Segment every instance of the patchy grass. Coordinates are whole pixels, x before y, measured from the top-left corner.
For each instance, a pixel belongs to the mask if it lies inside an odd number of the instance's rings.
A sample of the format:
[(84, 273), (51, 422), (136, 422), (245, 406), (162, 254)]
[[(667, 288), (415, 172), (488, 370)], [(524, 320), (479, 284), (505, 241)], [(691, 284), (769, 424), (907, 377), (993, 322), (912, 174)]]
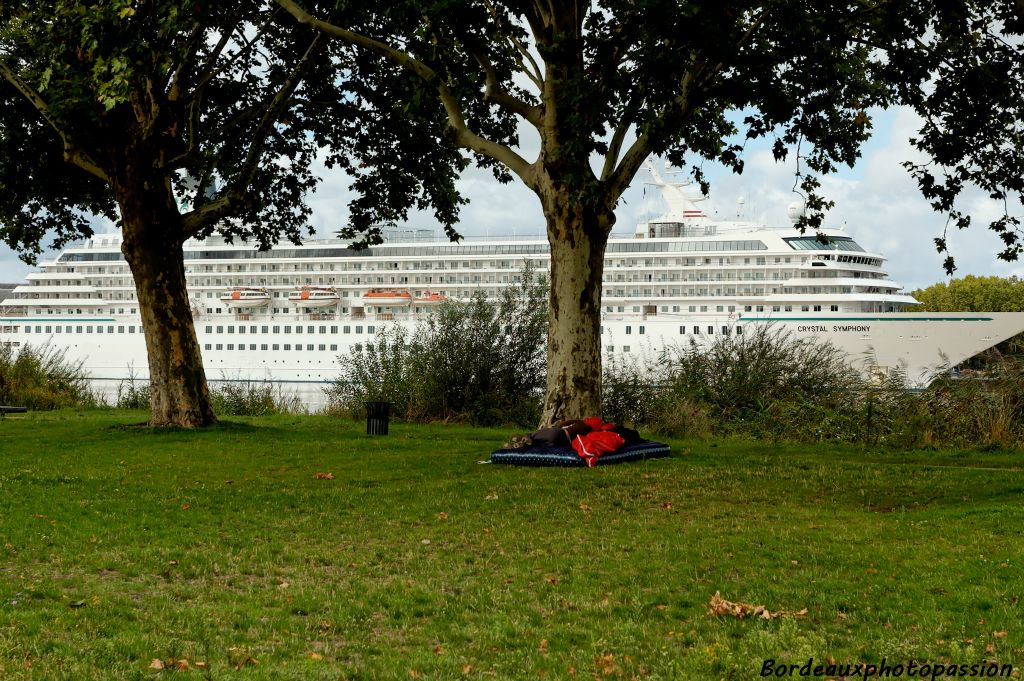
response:
[[(268, 679), (757, 678), (763, 661), (920, 662), (1024, 664), (1024, 455), (1011, 452), (875, 452), (853, 447), (774, 446), (735, 441), (675, 442), (671, 459), (588, 470), (532, 469), (476, 465), (509, 434), (499, 429), (393, 424), (390, 437), (368, 438), (359, 423), (313, 416), (238, 419), (202, 433), (132, 427), (145, 417), (139, 412), (56, 412), (0, 419), (0, 679)], [(725, 598), (808, 615), (767, 621), (708, 616), (707, 603), (717, 590)]]

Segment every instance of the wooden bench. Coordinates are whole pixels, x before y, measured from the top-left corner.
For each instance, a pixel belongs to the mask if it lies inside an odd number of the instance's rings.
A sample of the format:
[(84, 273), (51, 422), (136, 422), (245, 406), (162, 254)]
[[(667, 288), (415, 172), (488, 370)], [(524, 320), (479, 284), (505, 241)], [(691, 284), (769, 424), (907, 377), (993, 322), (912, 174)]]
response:
[(0, 415), (4, 415), (10, 413), (27, 413), (27, 407), (21, 406), (6, 406), (0, 405)]

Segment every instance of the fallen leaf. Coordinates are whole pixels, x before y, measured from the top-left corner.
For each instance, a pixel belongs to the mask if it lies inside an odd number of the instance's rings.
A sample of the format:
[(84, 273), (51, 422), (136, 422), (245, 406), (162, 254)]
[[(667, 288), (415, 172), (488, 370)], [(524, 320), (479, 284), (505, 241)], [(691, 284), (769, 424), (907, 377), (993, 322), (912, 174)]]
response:
[(995, 653), (996, 651), (995, 645), (991, 643), (987, 644), (985, 649), (986, 653)]
[(170, 560), (167, 565), (174, 566), (178, 565), (178, 561), (176, 560)]
[(333, 473), (329, 472), (316, 472), (314, 478), (320, 480), (330, 480), (334, 479)]
[(445, 520), (449, 517), (447, 513), (442, 511), (438, 515), (439, 520)]
[(282, 589), (286, 589), (290, 587), (290, 583), (286, 581), (283, 580), (278, 583), (278, 588)]
[(673, 503), (671, 502), (666, 501), (661, 503), (661, 508), (668, 510), (671, 510), (673, 507)]
[(655, 606), (657, 610), (662, 611), (666, 610), (668, 605), (664, 604), (658, 604)]
[(256, 659), (250, 656), (246, 656), (246, 657), (237, 663), (236, 663), (234, 667), (236, 671), (241, 669), (247, 666), (254, 666), (258, 663)]
[(86, 600), (77, 600), (69, 603), (70, 608), (81, 608), (87, 605)]
[(492, 500), (497, 500), (498, 496), (496, 492), (492, 492), (485, 496), (485, 500), (491, 501)]
[(441, 655), (444, 653), (444, 649), (442, 645), (436, 645), (433, 649), (434, 654), (437, 655)]
[(797, 560), (791, 560), (791, 565), (795, 567), (796, 566), (799, 564)]
[(716, 591), (715, 595), (710, 598), (708, 614), (716, 616), (725, 615), (743, 619), (749, 616), (755, 618), (770, 620), (785, 616), (802, 616), (806, 613), (806, 609), (792, 614), (782, 610), (773, 612), (762, 605), (754, 605), (743, 603), (732, 602), (722, 598), (720, 592)]
[(230, 485), (233, 484), (234, 481), (229, 479), (230, 480), (225, 480), (224, 484), (226, 485)]
[(584, 503), (580, 503), (579, 506), (580, 510), (587, 512), (591, 511), (591, 507), (588, 504)]
[(548, 643), (547, 639), (542, 639), (539, 644), (539, 650), (542, 652), (547, 652), (548, 647)]
[(559, 583), (559, 579), (557, 576), (553, 575), (549, 575), (545, 577), (545, 581), (546, 581), (550, 584), (557, 584)]
[(1005, 630), (1001, 630), (1003, 631), (993, 631), (991, 635), (995, 638), (1002, 638), (1006, 637), (1009, 633)]
[(422, 674), (418, 672), (418, 671), (414, 669), (410, 669), (409, 672), (409, 676), (412, 678), (421, 678)]
[(470, 674), (472, 670), (472, 666), (469, 664), (464, 664), (462, 668), (462, 675), (466, 675)]
[(181, 505), (181, 509), (183, 510), (187, 510), (190, 508), (190, 504), (186, 503), (182, 503)]
[(482, 530), (485, 534), (489, 534), (492, 533), (492, 529), (490, 528), (483, 528), (483, 530)]
[(320, 654), (316, 652), (311, 652), (307, 654), (307, 656), (310, 660), (322, 660), (323, 658), (324, 657)]
[(427, 539), (423, 539), (420, 543), (425, 546), (431, 544), (431, 540)]
[(188, 659), (182, 659), (180, 660), (176, 660), (174, 664), (174, 669), (181, 671), (186, 671), (190, 669), (190, 665)]
[(165, 666), (162, 660), (155, 658), (150, 662), (149, 669), (162, 670), (166, 667)]
[(208, 665), (207, 664), (206, 662), (200, 661), (196, 661), (193, 666), (197, 669), (206, 669)]

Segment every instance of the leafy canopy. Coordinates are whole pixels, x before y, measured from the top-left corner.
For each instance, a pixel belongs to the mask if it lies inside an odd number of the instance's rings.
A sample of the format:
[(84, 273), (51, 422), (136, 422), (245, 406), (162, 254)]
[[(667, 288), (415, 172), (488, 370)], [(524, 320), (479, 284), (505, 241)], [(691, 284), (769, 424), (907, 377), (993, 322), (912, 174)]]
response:
[[(187, 0), (21, 0), (0, 4), (0, 235), (31, 261), (48, 231), (57, 247), (91, 232), (90, 215), (116, 219), (129, 156), (144, 159), (189, 207), (182, 217), (179, 241), (220, 231), (230, 237), (250, 237), (266, 248), (283, 235), (295, 242), (305, 230), (310, 211), (302, 199), (318, 182), (314, 161), (323, 146), (334, 149), (327, 162), (353, 167), (348, 158), (381, 159), (389, 147), (386, 185), (355, 173), (364, 197), (353, 204), (354, 220), (361, 225), (402, 220), (411, 206), (434, 206), (438, 219), (449, 226), (456, 221), (459, 202), (452, 185), (462, 161), (422, 143), (433, 135), (423, 130), (435, 123), (429, 117), (415, 125), (392, 125), (389, 144), (381, 144), (382, 109), (369, 112), (360, 106), (361, 88), (349, 89), (350, 76), (359, 72), (361, 65), (295, 22), (273, 3), (245, 0), (225, 4)], [(204, 190), (215, 182), (220, 186), (215, 194)]]
[[(1020, 254), (1019, 223), (1010, 208), (1024, 190), (1021, 137), (1024, 108), (1021, 38), (1024, 21), (1015, 0), (957, 0), (925, 4), (908, 0), (731, 0), (727, 2), (660, 0), (601, 0), (593, 4), (567, 1), (409, 0), (371, 6), (344, 0), (276, 0), (299, 20), (329, 35), (366, 60), (357, 75), (365, 105), (426, 112), (429, 101), (448, 121), (442, 142), (462, 147), (504, 179), (512, 172), (540, 194), (553, 183), (568, 186), (572, 200), (610, 210), (645, 158), (655, 153), (688, 170), (706, 192), (708, 187), (702, 164), (711, 160), (741, 173), (745, 146), (752, 140), (767, 139), (778, 161), (797, 155), (797, 188), (805, 195), (808, 210), (800, 227), (817, 228), (831, 203), (820, 194), (819, 176), (855, 162), (871, 132), (871, 107), (911, 106), (925, 122), (912, 142), (932, 160), (906, 164), (932, 205), (962, 228), (971, 222), (956, 206), (961, 193), (975, 185), (1008, 204), (1006, 214), (990, 225), (1005, 240), (1001, 258), (1014, 259)], [(536, 160), (521, 157), (517, 125), (535, 128), (542, 148)]]

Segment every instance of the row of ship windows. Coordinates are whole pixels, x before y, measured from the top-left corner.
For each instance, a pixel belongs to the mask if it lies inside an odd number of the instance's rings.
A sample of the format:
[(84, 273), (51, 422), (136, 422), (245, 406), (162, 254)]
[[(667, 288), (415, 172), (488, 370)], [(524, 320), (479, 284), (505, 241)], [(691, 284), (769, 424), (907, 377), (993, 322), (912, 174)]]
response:
[[(338, 351), (338, 344), (307, 344), (304, 346), (300, 344), (278, 344), (239, 344), (210, 344), (204, 344), (204, 350), (209, 351), (213, 350), (220, 351), (224, 350), (231, 351), (257, 351), (258, 346), (260, 351), (267, 351), (269, 350), (278, 351), (282, 349), (285, 351), (305, 351), (309, 352), (316, 351), (330, 351), (334, 352)], [(357, 351), (362, 349), (362, 344), (354, 344), (354, 347)]]
[[(503, 276), (499, 282), (494, 275), (487, 276), (485, 281), (482, 275), (475, 275), (471, 278), (455, 277), (439, 277), (436, 283), (432, 277), (426, 277), (426, 281), (421, 281), (421, 277), (415, 277), (412, 283), (408, 277), (390, 277), (390, 281), (385, 281), (385, 277), (376, 277), (376, 282), (362, 282), (358, 277), (321, 277), (315, 283), (310, 276), (301, 281), (296, 277), (293, 282), (286, 278), (262, 278), (251, 281), (238, 278), (201, 278), (191, 284), (195, 287), (218, 287), (240, 285), (281, 286), (316, 285), (336, 286), (372, 284), (404, 286), (430, 284), (509, 284), (509, 277)], [(769, 280), (764, 271), (717, 271), (711, 272), (632, 273), (628, 275), (605, 273), (603, 279), (605, 283), (617, 282), (736, 281)], [(883, 275), (863, 276), (857, 272), (806, 272), (776, 271), (771, 273), (771, 280), (776, 281), (793, 278), (810, 279), (825, 279), (845, 277), (860, 279), (884, 279)], [(133, 281), (128, 278), (117, 280), (86, 281), (87, 285), (110, 288), (118, 287), (133, 290)], [(78, 298), (103, 297), (98, 293), (94, 295), (70, 292), (47, 294), (57, 298)], [(28, 291), (21, 291), (15, 297), (33, 299), (41, 295)], [(273, 298), (287, 297), (290, 291), (270, 291)], [(59, 286), (60, 282), (38, 282), (33, 285), (48, 287)], [(206, 297), (211, 298), (221, 295), (219, 291), (206, 291)], [(340, 297), (348, 298), (351, 292), (343, 289), (338, 291)], [(351, 291), (352, 297), (359, 297), (360, 291)], [(518, 277), (514, 277), (514, 283), (518, 283)]]
[[(216, 326), (208, 325), (204, 327), (206, 333), (210, 334), (214, 333), (221, 334), (225, 333), (225, 328), (227, 334), (257, 334), (280, 333), (289, 334), (293, 333), (298, 334), (306, 333), (311, 334), (328, 334), (337, 335), (340, 327), (342, 334), (352, 334), (353, 326), (312, 326), (288, 325), (260, 326), (252, 325), (248, 326), (242, 325), (236, 326), (231, 325), (225, 326)], [(377, 330), (374, 325), (365, 326), (365, 333), (373, 335)], [(364, 334), (364, 326), (357, 324), (354, 328), (354, 334)]]
[[(515, 255), (548, 254), (549, 246), (544, 243), (510, 245), (466, 245), (399, 247), (372, 247), (358, 252), (346, 247), (297, 249), (258, 251), (254, 249), (201, 251), (184, 250), (184, 260), (211, 260), (301, 258), (316, 259), (357, 257), (369, 259), (387, 257), (423, 257), (443, 255), (460, 256), (487, 255)], [(615, 253), (748, 251), (767, 250), (767, 246), (759, 240), (736, 240), (732, 241), (662, 242), (614, 242), (607, 245), (606, 252)], [(60, 256), (59, 262), (95, 262), (124, 260), (121, 252), (66, 252)]]
[[(267, 325), (259, 326), (208, 325), (204, 327), (206, 333), (230, 334), (285, 333), (306, 334), (338, 334), (340, 329), (342, 334), (357, 334), (364, 334), (364, 325), (325, 326), (275, 325), (271, 327)], [(69, 333), (106, 333), (111, 334), (142, 333), (142, 326), (108, 326), (92, 325), (64, 326), (36, 325), (35, 333)], [(793, 312), (796, 306), (792, 305), (745, 305), (744, 312), (764, 312), (769, 306), (772, 312)], [(710, 312), (711, 305), (691, 305), (686, 307), (689, 313), (705, 313)], [(823, 305), (799, 305), (801, 312), (822, 312)], [(714, 313), (735, 312), (736, 306), (715, 305)], [(682, 306), (672, 306), (662, 305), (660, 311), (678, 313), (682, 312)], [(625, 313), (625, 306), (606, 306), (606, 313)], [(20, 326), (3, 326), (0, 330), (5, 333), (18, 333)], [(368, 324), (365, 328), (365, 333), (371, 335), (376, 332), (376, 327)], [(832, 312), (839, 312), (839, 305), (830, 305), (828, 309)], [(641, 306), (631, 306), (632, 312), (637, 313), (641, 312)], [(24, 333), (33, 333), (33, 327), (26, 324)], [(644, 327), (640, 326), (639, 333), (644, 334)], [(626, 326), (626, 334), (631, 333), (630, 327)]]
[[(127, 334), (143, 333), (142, 327), (133, 325), (110, 325), (106, 326), (98, 325), (35, 325), (34, 333), (41, 334), (63, 333), (110, 334)], [(351, 326), (306, 326), (273, 326), (273, 333), (280, 333), (282, 329), (284, 334), (302, 334), (304, 330), (308, 334), (338, 334), (340, 328), (343, 334), (353, 333)], [(248, 333), (257, 334), (257, 328), (261, 328), (261, 333), (266, 334), (271, 327), (265, 326), (237, 326), (237, 334), (243, 334)], [(353, 327), (355, 334), (366, 334), (373, 335), (376, 331), (376, 327), (372, 325), (367, 326), (357, 325)], [(214, 333), (214, 327), (217, 334), (224, 333), (225, 326), (205, 326), (205, 333)], [(2, 326), (0, 332), (6, 333), (18, 333), (21, 326)], [(236, 334), (236, 326), (226, 326), (227, 334)], [(24, 329), (25, 333), (33, 333), (33, 325), (25, 325)]]

